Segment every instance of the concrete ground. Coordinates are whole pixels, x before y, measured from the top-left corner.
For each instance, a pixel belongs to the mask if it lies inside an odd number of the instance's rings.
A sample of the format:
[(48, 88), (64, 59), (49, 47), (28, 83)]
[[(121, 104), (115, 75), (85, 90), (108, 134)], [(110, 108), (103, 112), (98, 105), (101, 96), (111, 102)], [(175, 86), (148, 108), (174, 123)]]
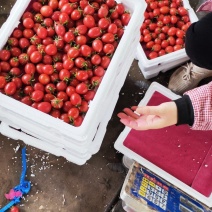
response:
[[(18, 185), (21, 172), (21, 148), (25, 146), (27, 147), (27, 164), (28, 166), (26, 179), (31, 182), (32, 187), (28, 195), (24, 196), (19, 206), (21, 212), (36, 212), (40, 211), (51, 212), (96, 212), (111, 211), (111, 207), (119, 196), (119, 192), (126, 175), (125, 170), (121, 164), (122, 154), (118, 153), (114, 148), (114, 143), (124, 127), (119, 121), (116, 114), (121, 111), (124, 107), (128, 107), (132, 105), (138, 104), (143, 97), (148, 87), (152, 81), (156, 81), (166, 86), (172, 71), (160, 74), (156, 77), (150, 80), (145, 80), (139, 68), (136, 60), (134, 60), (124, 85), (120, 93), (119, 99), (116, 106), (112, 117), (108, 124), (107, 131), (99, 152), (93, 156), (85, 165), (79, 166), (64, 159), (24, 144), (22, 141), (16, 141), (2, 135), (0, 135), (0, 201), (0, 208), (9, 203), (3, 195), (9, 192), (14, 186)], [(15, 0), (8, 0), (6, 1), (0, 0), (0, 24), (4, 22), (12, 5), (14, 4)], [(197, 1), (190, 2), (195, 9)]]
[[(100, 212), (107, 211), (111, 202), (115, 197), (125, 178), (125, 170), (121, 164), (122, 155), (115, 150), (113, 146), (115, 141), (124, 127), (120, 122), (116, 114), (126, 107), (137, 104), (142, 98), (150, 82), (143, 79), (143, 77), (137, 65), (137, 61), (134, 61), (124, 86), (120, 92), (120, 96), (112, 117), (108, 125), (106, 134), (99, 152), (93, 156), (85, 165), (79, 166), (68, 161), (61, 157), (57, 157), (53, 155), (35, 148), (27, 146), (27, 161), (28, 167), (26, 179), (32, 182), (32, 188), (28, 195), (22, 200), (20, 206), (21, 212), (36, 211), (43, 211), (54, 212), (58, 211), (69, 212)], [(0, 181), (0, 207), (4, 206), (8, 201), (4, 198), (4, 194), (19, 183), (21, 171), (21, 148), (26, 146), (22, 141), (16, 141), (1, 135), (0, 138), (0, 150), (1, 154), (0, 161), (1, 172)], [(126, 99), (131, 99), (131, 101), (126, 101)]]

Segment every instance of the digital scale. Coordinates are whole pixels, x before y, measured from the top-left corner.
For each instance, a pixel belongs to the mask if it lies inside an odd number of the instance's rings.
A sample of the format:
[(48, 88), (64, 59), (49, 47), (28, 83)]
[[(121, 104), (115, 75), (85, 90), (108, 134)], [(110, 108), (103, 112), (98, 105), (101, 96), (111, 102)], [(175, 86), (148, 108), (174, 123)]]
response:
[[(167, 182), (160, 177), (155, 174), (138, 163), (134, 162), (131, 167), (125, 180), (121, 193), (121, 197), (123, 201), (126, 201), (125, 204), (131, 206), (131, 211), (133, 211), (132, 208), (137, 209), (136, 212), (146, 212), (147, 208), (149, 211), (166, 212), (212, 212), (212, 210), (202, 204), (191, 197), (187, 195), (182, 191), (177, 188), (173, 185)], [(141, 210), (146, 207), (146, 210)]]

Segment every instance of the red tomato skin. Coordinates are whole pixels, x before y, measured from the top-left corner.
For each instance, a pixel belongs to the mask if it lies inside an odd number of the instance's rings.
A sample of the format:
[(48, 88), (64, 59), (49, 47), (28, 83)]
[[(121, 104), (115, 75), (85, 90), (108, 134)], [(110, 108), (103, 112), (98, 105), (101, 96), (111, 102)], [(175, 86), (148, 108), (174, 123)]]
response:
[(34, 51), (30, 56), (30, 61), (33, 63), (39, 63), (42, 59), (42, 54), (38, 51)]
[(0, 76), (0, 89), (4, 88), (7, 82), (6, 83), (6, 78), (4, 76)]
[(46, 85), (50, 82), (50, 78), (49, 75), (45, 74), (40, 74), (38, 79), (41, 84)]
[(62, 100), (58, 98), (55, 98), (51, 100), (51, 104), (53, 108), (58, 109), (62, 108), (63, 104), (63, 100)]
[(79, 109), (75, 107), (74, 107), (70, 108), (70, 110), (68, 111), (68, 115), (69, 117), (72, 121), (78, 117), (80, 113), (79, 114)]
[(105, 43), (113, 43), (115, 40), (114, 34), (110, 33), (105, 33), (102, 37), (102, 41)]
[(60, 118), (61, 115), (61, 111), (58, 109), (52, 109), (49, 114), (55, 118)]
[(148, 55), (149, 59), (153, 59), (158, 57), (158, 53), (154, 51), (153, 51)]
[(78, 116), (73, 122), (72, 125), (76, 127), (82, 126), (81, 125), (83, 121), (83, 117), (82, 116)]
[(37, 30), (37, 34), (39, 38), (43, 39), (47, 37), (47, 29), (44, 27), (39, 27)]
[(103, 56), (100, 64), (104, 69), (108, 68), (109, 65), (111, 60), (108, 56)]
[(66, 123), (70, 123), (70, 120), (67, 113), (63, 113), (65, 114), (61, 114), (60, 119), (64, 121)]
[(54, 26), (56, 34), (59, 36), (64, 36), (66, 32), (65, 27), (61, 24), (58, 22), (56, 22)]
[(19, 212), (20, 211), (18, 207), (16, 206), (12, 206), (12, 209), (11, 207), (10, 212)]
[(53, 10), (52, 7), (48, 6), (49, 5), (45, 5), (41, 7), (40, 12), (44, 17), (49, 17), (53, 14)]
[(53, 44), (48, 44), (45, 48), (46, 55), (47, 54), (52, 56), (55, 55), (57, 52), (57, 47)]
[(51, 103), (47, 102), (42, 102), (37, 105), (37, 109), (45, 113), (49, 113), (50, 112), (52, 108)]
[(90, 28), (95, 27), (96, 24), (95, 23), (94, 17), (90, 15), (86, 15), (83, 19), (83, 23), (86, 27)]
[(11, 54), (9, 50), (0, 50), (0, 59), (4, 61), (6, 61), (10, 58)]
[(83, 94), (87, 93), (88, 89), (88, 85), (87, 87), (86, 83), (83, 82), (79, 84), (76, 86), (76, 92), (79, 94)]
[(94, 28), (90, 28), (88, 31), (88, 36), (91, 38), (96, 38), (101, 36), (102, 32), (101, 28), (97, 27), (92, 27)]
[(130, 14), (128, 13), (124, 13), (123, 15), (122, 13), (121, 20), (123, 25), (126, 26), (127, 26), (131, 18)]
[(40, 102), (42, 100), (44, 96), (44, 92), (39, 90), (36, 90), (32, 92), (31, 97), (34, 102)]
[(82, 100), (81, 96), (77, 93), (73, 93), (70, 98), (71, 104), (75, 106), (79, 106), (81, 104)]
[(100, 53), (101, 52), (103, 48), (103, 44), (101, 40), (99, 39), (97, 39), (92, 42), (92, 47), (95, 51)]
[(16, 91), (17, 87), (15, 83), (14, 82), (10, 82), (8, 83), (4, 86), (4, 90), (5, 94), (10, 96), (14, 94)]

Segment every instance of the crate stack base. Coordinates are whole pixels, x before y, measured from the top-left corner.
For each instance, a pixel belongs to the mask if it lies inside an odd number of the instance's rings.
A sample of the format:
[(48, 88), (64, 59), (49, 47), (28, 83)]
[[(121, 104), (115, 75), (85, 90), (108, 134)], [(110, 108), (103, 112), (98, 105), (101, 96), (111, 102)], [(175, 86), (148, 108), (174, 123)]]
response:
[[(138, 59), (138, 65), (145, 78), (148, 79), (155, 77), (161, 72), (165, 72), (182, 64), (189, 60), (189, 59), (184, 49), (179, 50), (162, 56), (154, 59), (149, 60), (146, 55), (140, 43), (137, 47), (136, 56), (137, 61)], [(199, 19), (198, 18), (194, 11), (191, 7), (188, 0), (183, 0), (183, 4), (184, 6), (188, 11), (189, 16), (191, 23), (195, 22)]]
[[(204, 139), (201, 133), (207, 133), (197, 131), (191, 134), (186, 127), (180, 126), (185, 129), (184, 134), (180, 134), (176, 141), (171, 128), (150, 131), (136, 131), (126, 127), (121, 133), (115, 143), (115, 148), (125, 156), (134, 162), (131, 166), (122, 188), (120, 196), (123, 201), (123, 207), (127, 212), (154, 211), (164, 212), (169, 211), (175, 212), (184, 211), (212, 212), (212, 187), (210, 183), (211, 180), (212, 160), (211, 156), (212, 150), (211, 134), (209, 132)], [(153, 81), (139, 105), (144, 106), (150, 103), (154, 94), (160, 92), (168, 101), (180, 98), (180, 97), (158, 83)], [(194, 139), (191, 142), (186, 138), (189, 136)], [(166, 139), (170, 132), (172, 134), (170, 139)], [(181, 130), (174, 127), (175, 130)], [(177, 161), (184, 161), (180, 163)]]
[[(93, 100), (89, 104), (89, 109), (80, 127), (75, 127), (65, 123), (59, 119), (54, 118), (5, 95), (0, 93), (0, 122), (0, 132), (5, 135), (14, 139), (18, 139), (22, 140), (27, 144), (51, 153), (57, 156), (63, 156), (68, 160), (79, 165), (83, 165), (94, 154), (98, 152), (102, 143), (106, 131), (107, 125), (111, 117), (119, 96), (119, 93), (123, 85), (131, 65), (135, 56), (134, 51), (138, 43), (140, 35), (140, 26), (144, 19), (140, 14), (145, 12), (146, 4), (144, 0), (139, 2), (135, 0), (122, 0), (117, 2), (123, 3), (125, 7), (131, 14), (131, 19), (122, 37), (114, 55)], [(2, 49), (13, 31), (14, 28), (18, 26), (20, 18), (28, 6), (28, 5), (34, 1), (26, 0), (21, 1), (17, 1), (11, 11), (10, 15), (7, 20), (0, 29), (0, 49)]]

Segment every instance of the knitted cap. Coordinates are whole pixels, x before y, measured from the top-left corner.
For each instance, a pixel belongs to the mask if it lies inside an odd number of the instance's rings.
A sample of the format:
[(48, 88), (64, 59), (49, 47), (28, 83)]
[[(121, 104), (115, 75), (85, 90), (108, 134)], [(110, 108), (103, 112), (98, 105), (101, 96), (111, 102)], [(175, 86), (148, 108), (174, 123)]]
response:
[(212, 70), (212, 13), (209, 13), (197, 22), (191, 24), (186, 33), (185, 40), (185, 49), (187, 54), (191, 61), (191, 62), (200, 67)]

